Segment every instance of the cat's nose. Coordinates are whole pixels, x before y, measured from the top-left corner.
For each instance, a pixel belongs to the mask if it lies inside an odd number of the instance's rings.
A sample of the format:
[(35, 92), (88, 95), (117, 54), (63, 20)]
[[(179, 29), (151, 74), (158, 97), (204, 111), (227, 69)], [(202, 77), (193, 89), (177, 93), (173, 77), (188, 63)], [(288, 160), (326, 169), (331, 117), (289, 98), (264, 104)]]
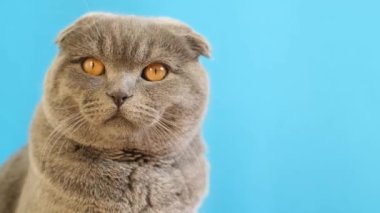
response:
[(119, 107), (129, 98), (133, 96), (123, 92), (115, 92), (111, 93), (106, 93), (106, 95), (110, 97), (113, 101), (117, 107)]

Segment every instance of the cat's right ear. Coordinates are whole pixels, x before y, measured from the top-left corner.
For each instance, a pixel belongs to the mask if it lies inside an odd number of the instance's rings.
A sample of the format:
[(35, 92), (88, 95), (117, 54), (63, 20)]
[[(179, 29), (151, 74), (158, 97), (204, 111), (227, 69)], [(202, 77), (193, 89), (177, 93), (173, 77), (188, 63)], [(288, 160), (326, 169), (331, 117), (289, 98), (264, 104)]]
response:
[(66, 28), (58, 34), (57, 38), (56, 38), (55, 42), (60, 48), (67, 35), (69, 34), (73, 31), (75, 27), (74, 24)]
[(59, 33), (55, 41), (56, 44), (60, 47), (65, 43), (65, 39), (66, 39), (74, 32), (78, 30), (82, 27), (89, 24), (91, 21), (100, 16), (105, 15), (102, 13), (91, 12), (93, 13), (88, 13), (84, 15), (78, 19), (73, 23)]
[(72, 24), (67, 27), (59, 33), (55, 41), (56, 44), (61, 48), (66, 43), (65, 41), (69, 39), (71, 35), (75, 34), (74, 32), (80, 29), (81, 25), (83, 25), (86, 21), (85, 17), (81, 17), (83, 18), (80, 18)]

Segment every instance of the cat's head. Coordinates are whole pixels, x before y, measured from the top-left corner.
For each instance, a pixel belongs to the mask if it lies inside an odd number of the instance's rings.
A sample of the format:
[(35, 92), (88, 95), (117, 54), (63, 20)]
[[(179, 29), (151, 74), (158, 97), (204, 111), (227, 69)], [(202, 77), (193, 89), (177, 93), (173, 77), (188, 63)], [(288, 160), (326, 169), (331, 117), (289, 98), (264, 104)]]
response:
[(206, 41), (202, 37), (180, 22), (166, 18), (149, 18), (117, 15), (102, 13), (92, 13), (84, 16), (59, 34), (57, 41), (60, 51), (47, 75), (45, 83), (45, 92), (43, 100), (43, 109), (49, 122), (58, 131), (81, 144), (99, 148), (114, 149), (135, 149), (157, 154), (162, 154), (172, 152), (187, 144), (189, 139), (199, 132), (200, 125), (206, 108), (208, 92), (208, 83), (207, 76), (198, 59), (200, 55), (209, 56), (209, 47)]

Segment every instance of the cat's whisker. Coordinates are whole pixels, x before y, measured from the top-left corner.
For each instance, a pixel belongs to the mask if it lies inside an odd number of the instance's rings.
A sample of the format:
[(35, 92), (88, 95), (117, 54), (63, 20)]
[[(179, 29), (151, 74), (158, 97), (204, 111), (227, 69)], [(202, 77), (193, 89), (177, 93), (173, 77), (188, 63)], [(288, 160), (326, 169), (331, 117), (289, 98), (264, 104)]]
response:
[[(75, 124), (73, 124), (71, 128), (72, 128), (71, 133), (71, 134), (75, 134), (86, 122), (84, 118), (82, 116), (81, 119)], [(60, 155), (62, 149), (67, 142), (67, 140), (64, 140), (59, 149), (57, 153), (57, 155)]]
[(61, 122), (51, 133), (47, 138), (44, 145), (44, 150), (42, 154), (41, 162), (44, 163), (45, 163), (46, 158), (49, 156), (51, 151), (59, 140), (66, 132), (65, 130), (71, 125), (73, 124), (71, 123), (77, 122), (77, 120), (81, 118), (81, 115), (80, 114), (76, 114), (72, 116)]
[[(170, 134), (170, 137), (174, 137), (175, 138), (177, 142), (181, 140), (181, 139), (183, 139), (178, 136), (179, 134), (175, 132), (170, 130), (169, 128), (165, 127), (165, 124), (161, 122), (159, 122), (159, 123), (164, 130), (169, 136)], [(199, 154), (195, 153), (195, 151), (191, 146), (190, 148), (185, 151), (191, 152), (190, 153), (193, 157), (195, 160), (195, 164), (198, 166), (202, 164), (201, 160), (196, 156), (200, 154), (198, 153)], [(169, 140), (169, 143), (171, 143), (173, 142)]]
[[(145, 116), (149, 116), (149, 117), (154, 119), (155, 123), (159, 126), (160, 126), (166, 130), (166, 131), (171, 132), (172, 132), (170, 127), (165, 123), (163, 123), (167, 121), (166, 120), (162, 118), (164, 117), (159, 118), (155, 118), (157, 117), (146, 112), (141, 111), (139, 112), (145, 115)], [(180, 129), (175, 126), (176, 124), (173, 122), (169, 121), (166, 123), (168, 123), (174, 128), (176, 128), (172, 131), (179, 129), (178, 130)], [(179, 138), (174, 138), (177, 139)], [(162, 121), (163, 120), (165, 121)]]
[[(62, 133), (60, 132), (62, 131), (57, 129), (54, 133), (52, 137), (48, 140), (45, 143), (45, 147), (46, 147), (43, 152), (42, 157), (42, 162), (45, 163), (46, 163), (45, 161), (48, 156), (48, 154), (53, 147), (54, 149), (55, 144), (57, 140), (58, 139), (60, 138)], [(64, 127), (60, 128), (60, 129), (64, 129), (62, 128)]]
[(149, 110), (155, 113), (158, 111), (152, 107), (145, 104), (138, 104), (135, 106), (140, 107), (141, 107), (141, 108)]
[[(70, 120), (75, 118), (78, 115), (75, 115), (71, 116), (59, 123), (51, 132), (48, 136), (47, 135), (46, 141), (43, 146), (41, 150), (42, 154), (43, 157), (45, 152), (46, 152), (46, 148), (47, 148), (49, 144), (49, 140), (51, 140), (51, 138), (55, 137), (56, 134), (58, 134), (58, 129), (59, 131), (62, 127), (62, 126), (66, 125), (65, 123)], [(42, 157), (42, 162), (44, 162), (43, 159)]]
[(68, 105), (70, 106), (59, 107), (53, 106), (49, 106), (49, 108), (51, 108), (55, 110), (61, 110), (72, 109), (78, 107), (77, 105)]
[[(163, 127), (170, 136), (176, 138), (177, 141), (179, 141), (182, 139), (178, 137), (178, 134), (173, 131), (172, 131), (168, 128), (164, 126), (166, 125), (162, 122), (159, 122), (159, 124), (163, 126), (160, 127)], [(195, 152), (195, 151), (191, 146), (190, 148), (185, 151), (191, 152), (189, 153), (194, 157), (196, 165), (201, 165), (202, 163), (200, 159), (195, 156), (200, 155), (196, 153)]]
[(63, 138), (66, 133), (67, 135), (67, 132), (72, 126), (81, 121), (81, 119), (79, 116), (79, 120), (77, 119), (70, 124), (68, 124), (68, 126), (64, 129), (63, 130), (54, 140), (54, 142), (52, 138), (52, 142), (49, 143), (53, 143), (52, 144), (49, 151), (46, 155), (46, 156), (50, 156), (51, 153), (55, 147), (58, 143), (59, 142), (64, 143), (61, 139)]
[[(170, 122), (168, 119), (169, 118), (165, 118), (168, 116), (173, 117), (178, 117), (178, 114), (176, 114), (172, 113), (167, 110), (166, 110), (161, 114), (161, 118), (164, 119), (165, 119)], [(138, 106), (151, 111), (153, 113), (158, 113), (158, 111), (152, 107), (151, 107), (148, 105), (138, 104)], [(152, 115), (150, 116), (155, 118), (157, 116)]]
[(86, 103), (81, 106), (84, 108), (88, 108), (97, 107), (103, 105), (102, 103), (97, 100), (90, 100), (92, 101), (87, 101)]

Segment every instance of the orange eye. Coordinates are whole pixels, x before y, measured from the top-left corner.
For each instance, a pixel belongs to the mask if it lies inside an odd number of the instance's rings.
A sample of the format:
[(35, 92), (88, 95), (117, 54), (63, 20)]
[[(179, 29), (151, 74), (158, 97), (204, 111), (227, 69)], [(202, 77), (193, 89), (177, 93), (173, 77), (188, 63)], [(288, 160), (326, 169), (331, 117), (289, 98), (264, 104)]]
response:
[(149, 65), (143, 70), (142, 75), (143, 78), (148, 81), (159, 81), (163, 80), (166, 76), (168, 72), (166, 66), (160, 63), (154, 63)]
[(82, 69), (87, 73), (91, 75), (97, 76), (102, 75), (105, 71), (105, 67), (103, 63), (101, 61), (94, 58), (88, 58), (84, 60), (82, 64)]

